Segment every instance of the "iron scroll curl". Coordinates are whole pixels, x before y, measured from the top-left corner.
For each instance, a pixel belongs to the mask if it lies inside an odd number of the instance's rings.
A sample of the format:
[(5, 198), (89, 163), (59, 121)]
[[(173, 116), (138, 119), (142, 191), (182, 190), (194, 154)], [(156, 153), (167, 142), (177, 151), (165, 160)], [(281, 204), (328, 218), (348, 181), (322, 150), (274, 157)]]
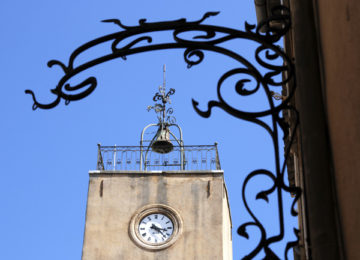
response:
[[(281, 115), (281, 112), (288, 110), (297, 115), (296, 109), (288, 104), (295, 91), (295, 80), (294, 65), (292, 61), (276, 43), (285, 35), (290, 27), (290, 19), (289, 10), (283, 6), (278, 6), (272, 10), (272, 17), (256, 26), (245, 23), (245, 31), (202, 23), (211, 16), (216, 16), (219, 12), (208, 12), (200, 19), (196, 21), (189, 21), (185, 19), (163, 22), (148, 22), (144, 19), (140, 19), (138, 25), (128, 26), (123, 24), (117, 19), (110, 19), (101, 21), (107, 23), (113, 23), (120, 28), (120, 31), (92, 40), (79, 47), (71, 54), (67, 65), (57, 60), (50, 60), (47, 65), (51, 68), (58, 65), (64, 73), (55, 88), (50, 91), (57, 97), (49, 104), (40, 103), (32, 90), (24, 90), (33, 97), (33, 109), (50, 109), (56, 107), (63, 98), (66, 105), (73, 101), (81, 100), (91, 94), (97, 86), (97, 78), (90, 76), (77, 85), (71, 85), (69, 81), (82, 72), (101, 63), (120, 58), (126, 60), (128, 56), (156, 50), (177, 49), (184, 49), (183, 57), (188, 69), (199, 64), (204, 60), (206, 51), (224, 55), (233, 59), (239, 63), (239, 67), (231, 69), (223, 74), (217, 82), (217, 100), (209, 101), (207, 111), (200, 110), (198, 101), (192, 100), (193, 107), (199, 115), (206, 118), (210, 116), (213, 108), (217, 107), (237, 118), (255, 123), (264, 129), (272, 138), (275, 154), (275, 172), (263, 169), (259, 169), (252, 172), (245, 178), (242, 189), (243, 202), (247, 211), (253, 220), (243, 224), (237, 230), (239, 235), (249, 239), (247, 227), (253, 226), (259, 229), (261, 237), (257, 245), (244, 259), (252, 259), (263, 250), (267, 259), (280, 259), (271, 249), (269, 245), (284, 239), (284, 218), (282, 192), (287, 192), (295, 195), (291, 210), (293, 216), (297, 215), (295, 208), (296, 203), (302, 191), (296, 187), (289, 187), (284, 180), (286, 165), (297, 124), (289, 126)], [(279, 223), (279, 231), (277, 235), (269, 237), (264, 227), (251, 209), (246, 198), (246, 187), (250, 180), (261, 176), (268, 177), (273, 183), (270, 189), (258, 192), (256, 198), (269, 202), (268, 197), (272, 194), (277, 195)], [(268, 108), (264, 110), (252, 112), (241, 110), (230, 105), (222, 95), (222, 88), (224, 81), (236, 75), (241, 77), (234, 86), (235, 93), (243, 97), (251, 96), (261, 90), (265, 92)], [(220, 45), (236, 39), (245, 39), (258, 43), (255, 53), (255, 59), (266, 72), (262, 73), (248, 60), (238, 53)], [(110, 43), (110, 48), (107, 54), (75, 66), (75, 64), (81, 54), (103, 43)], [(278, 102), (274, 102), (272, 88), (282, 86), (290, 81), (294, 82), (289, 94)], [(172, 41), (154, 44), (151, 33), (168, 32), (172, 34)], [(285, 160), (281, 163), (281, 152), (279, 147), (280, 129), (285, 137), (291, 137), (285, 152)], [(298, 241), (288, 241), (284, 254), (286, 260), (289, 249), (297, 245)], [(271, 116), (271, 124), (262, 119), (267, 116)], [(123, 46), (124, 41), (134, 39), (129, 43)], [(279, 59), (283, 60), (281, 64), (274, 62)], [(192, 33), (192, 37), (186, 37), (187, 33)], [(294, 229), (296, 237), (299, 230)], [(272, 25), (277, 22), (277, 26)], [(168, 114), (172, 113), (171, 109)]]

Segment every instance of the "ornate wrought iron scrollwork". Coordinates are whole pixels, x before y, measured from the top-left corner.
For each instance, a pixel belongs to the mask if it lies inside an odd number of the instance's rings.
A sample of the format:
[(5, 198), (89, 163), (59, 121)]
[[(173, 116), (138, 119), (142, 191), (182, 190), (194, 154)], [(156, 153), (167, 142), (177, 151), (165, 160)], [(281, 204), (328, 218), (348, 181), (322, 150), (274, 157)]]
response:
[(175, 124), (176, 120), (176, 119), (173, 115), (172, 117), (173, 112), (173, 108), (170, 108), (172, 107), (166, 109), (166, 105), (167, 103), (171, 104), (170, 96), (174, 94), (175, 93), (175, 89), (171, 88), (170, 89), (166, 94), (165, 89), (165, 83), (164, 81), (164, 85), (159, 87), (159, 92), (158, 92), (154, 95), (153, 100), (155, 102), (159, 102), (161, 103), (157, 103), (153, 106), (148, 106), (147, 109), (149, 111), (153, 109), (156, 112), (159, 124), (163, 124), (167, 125), (171, 124)]
[[(280, 6), (273, 9), (272, 17), (257, 26), (245, 23), (245, 31), (224, 27), (202, 24), (207, 18), (217, 15), (219, 12), (208, 12), (199, 21), (189, 21), (182, 19), (173, 21), (149, 23), (144, 19), (139, 20), (139, 25), (131, 26), (124, 25), (117, 19), (104, 20), (103, 22), (113, 23), (120, 27), (120, 31), (98, 38), (79, 47), (71, 54), (68, 65), (56, 60), (52, 60), (47, 63), (49, 67), (56, 65), (63, 69), (64, 75), (59, 81), (57, 85), (51, 92), (57, 96), (55, 100), (48, 104), (39, 103), (31, 90), (24, 91), (32, 96), (34, 101), (33, 108), (49, 109), (58, 105), (62, 98), (66, 104), (84, 98), (93, 92), (97, 84), (96, 78), (90, 77), (79, 84), (72, 86), (68, 83), (70, 79), (89, 68), (108, 61), (119, 58), (126, 60), (126, 56), (155, 50), (176, 49), (184, 49), (184, 59), (188, 68), (200, 64), (205, 56), (204, 51), (214, 52), (231, 58), (239, 62), (239, 67), (226, 72), (218, 79), (217, 90), (218, 101), (209, 101), (207, 110), (203, 111), (198, 108), (198, 102), (193, 100), (193, 106), (197, 113), (203, 117), (210, 117), (212, 108), (218, 107), (237, 118), (252, 122), (264, 128), (271, 137), (273, 142), (275, 153), (275, 172), (263, 169), (252, 171), (245, 179), (242, 190), (243, 202), (253, 221), (242, 224), (237, 231), (239, 235), (249, 239), (247, 227), (252, 226), (257, 227), (261, 233), (261, 238), (257, 246), (243, 259), (252, 259), (263, 250), (267, 259), (280, 259), (271, 249), (270, 245), (284, 239), (284, 221), (282, 191), (295, 194), (291, 211), (292, 216), (296, 216), (295, 205), (301, 193), (299, 188), (286, 186), (284, 179), (286, 164), (297, 123), (290, 127), (281, 115), (282, 111), (290, 110), (297, 111), (288, 104), (294, 93), (295, 87), (284, 97), (278, 98), (274, 101), (274, 92), (272, 88), (282, 86), (294, 78), (294, 66), (291, 60), (276, 43), (288, 30), (290, 26), (290, 16), (287, 8)], [(245, 191), (250, 180), (259, 176), (265, 176), (271, 179), (273, 183), (271, 188), (257, 194), (256, 199), (261, 199), (267, 201), (270, 194), (277, 194), (280, 230), (277, 235), (269, 237), (264, 227), (251, 209), (247, 201)], [(241, 110), (230, 105), (221, 94), (221, 89), (224, 81), (235, 75), (242, 77), (235, 85), (235, 93), (244, 97), (253, 95), (261, 89), (266, 95), (268, 106), (266, 110), (251, 112)], [(245, 39), (253, 41), (259, 44), (255, 52), (255, 61), (267, 71), (262, 73), (248, 60), (238, 53), (220, 45), (234, 39)], [(111, 42), (111, 49), (108, 54), (76, 66), (75, 62), (79, 55), (96, 46), (107, 42)], [(170, 42), (153, 44), (153, 32), (171, 32), (174, 39)], [(281, 152), (279, 146), (280, 128), (283, 132), (285, 137), (291, 137), (285, 152), (285, 161), (281, 163)], [(284, 259), (287, 259), (288, 250), (296, 245), (298, 241), (287, 242)], [(132, 37), (139, 37), (122, 47), (123, 41)], [(263, 118), (271, 115), (271, 124), (266, 123)], [(184, 37), (185, 33), (197, 34), (190, 38)], [(159, 95), (154, 97), (154, 101), (163, 98)], [(281, 64), (275, 63), (279, 59), (283, 60)], [(298, 231), (294, 229), (296, 236)]]

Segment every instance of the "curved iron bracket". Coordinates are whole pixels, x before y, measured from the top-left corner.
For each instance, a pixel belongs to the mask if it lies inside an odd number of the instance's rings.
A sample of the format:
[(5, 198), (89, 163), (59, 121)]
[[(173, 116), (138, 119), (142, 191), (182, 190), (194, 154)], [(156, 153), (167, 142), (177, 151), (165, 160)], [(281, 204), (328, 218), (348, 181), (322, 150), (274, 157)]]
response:
[[(295, 205), (302, 191), (298, 188), (290, 187), (285, 184), (284, 178), (287, 160), (292, 141), (292, 137), (285, 153), (285, 159), (282, 165), (280, 160), (282, 153), (279, 148), (279, 129), (283, 130), (285, 138), (296, 131), (297, 123), (291, 128), (280, 115), (282, 111), (289, 110), (297, 111), (288, 104), (293, 95), (295, 87), (285, 97), (280, 100), (274, 101), (272, 88), (282, 86), (291, 80), (295, 86), (294, 75), (294, 66), (291, 60), (276, 43), (288, 30), (290, 26), (290, 19), (289, 10), (282, 6), (272, 9), (272, 17), (257, 26), (245, 23), (245, 31), (224, 27), (202, 24), (207, 18), (217, 15), (219, 12), (208, 12), (199, 21), (189, 21), (182, 19), (171, 21), (150, 23), (143, 19), (139, 19), (139, 25), (133, 26), (124, 25), (117, 19), (102, 20), (103, 22), (112, 23), (120, 27), (120, 31), (93, 40), (79, 47), (71, 54), (67, 65), (57, 60), (48, 61), (48, 67), (59, 66), (64, 72), (56, 87), (50, 91), (57, 97), (54, 101), (48, 104), (38, 102), (32, 90), (26, 90), (25, 93), (32, 95), (34, 103), (32, 108), (50, 109), (56, 107), (63, 98), (66, 105), (73, 101), (83, 99), (93, 92), (97, 85), (96, 77), (89, 77), (78, 84), (73, 86), (68, 83), (73, 77), (86, 70), (99, 64), (118, 58), (126, 59), (129, 55), (157, 50), (174, 49), (184, 49), (184, 60), (189, 68), (202, 62), (204, 58), (204, 51), (214, 52), (231, 58), (239, 62), (239, 67), (226, 72), (218, 79), (217, 90), (218, 101), (209, 101), (207, 110), (203, 111), (198, 108), (198, 101), (192, 100), (193, 106), (199, 115), (206, 118), (211, 115), (212, 108), (218, 107), (237, 118), (252, 122), (264, 128), (272, 138), (275, 152), (275, 172), (259, 169), (252, 172), (245, 179), (242, 190), (243, 201), (252, 221), (243, 224), (237, 229), (238, 234), (248, 239), (247, 227), (254, 226), (260, 230), (261, 236), (259, 243), (244, 259), (252, 259), (261, 251), (265, 251), (266, 259), (280, 259), (270, 248), (270, 245), (284, 239), (284, 220), (282, 191), (295, 194), (292, 206), (291, 214), (296, 217)], [(269, 237), (264, 227), (248, 205), (245, 192), (249, 180), (260, 176), (264, 176), (272, 179), (273, 185), (270, 189), (258, 192), (256, 199), (261, 199), (267, 201), (270, 194), (276, 195), (278, 204), (279, 230), (277, 235)], [(240, 110), (228, 104), (221, 93), (221, 87), (224, 81), (234, 75), (243, 77), (235, 85), (235, 92), (241, 96), (251, 96), (261, 89), (265, 92), (268, 105), (268, 109), (252, 112)], [(252, 63), (236, 52), (221, 46), (221, 44), (235, 39), (247, 39), (259, 44), (255, 52), (255, 59), (266, 72), (262, 73)], [(78, 62), (78, 56), (99, 45), (108, 42), (112, 43), (108, 54), (75, 66), (75, 61)], [(172, 32), (172, 42), (153, 44), (152, 32)], [(298, 240), (288, 242), (283, 257), (287, 259), (288, 250), (298, 244)], [(271, 124), (267, 123), (262, 119), (266, 116), (271, 116)], [(124, 46), (123, 41), (132, 37), (136, 38)], [(189, 38), (185, 35), (190, 32), (196, 35)], [(275, 22), (281, 26), (271, 26)], [(255, 87), (251, 87), (249, 83), (254, 83)], [(282, 59), (281, 65), (276, 61)], [(298, 230), (294, 230), (297, 237)], [(261, 32), (264, 27), (266, 32)]]

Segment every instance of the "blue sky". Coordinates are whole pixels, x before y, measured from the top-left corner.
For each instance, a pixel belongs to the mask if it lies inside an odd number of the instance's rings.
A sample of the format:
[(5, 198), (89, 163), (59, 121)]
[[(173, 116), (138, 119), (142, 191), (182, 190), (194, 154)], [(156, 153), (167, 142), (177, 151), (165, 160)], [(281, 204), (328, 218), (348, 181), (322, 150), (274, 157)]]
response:
[[(49, 90), (55, 87), (63, 72), (58, 68), (47, 68), (46, 63), (53, 58), (67, 63), (70, 53), (80, 45), (93, 39), (120, 30), (114, 25), (99, 22), (104, 19), (117, 18), (127, 25), (137, 25), (140, 18), (147, 18), (149, 22), (186, 18), (190, 21), (200, 19), (206, 11), (220, 11), (219, 15), (209, 18), (206, 23), (244, 30), (244, 22), (255, 23), (256, 19), (253, 1), (140, 1), (90, 0), (34, 1), (3, 0), (0, 4), (1, 57), (0, 61), (2, 100), (0, 104), (2, 115), (1, 140), (2, 184), (0, 195), (2, 208), (0, 216), (0, 259), (67, 260), (80, 259), (84, 228), (88, 181), (88, 171), (96, 168), (97, 142), (106, 145), (137, 145), (143, 126), (156, 121), (155, 115), (146, 111), (147, 106), (153, 104), (152, 97), (162, 81), (162, 64), (167, 65), (167, 86), (176, 89), (176, 93), (172, 98), (175, 118), (183, 130), (185, 144), (212, 144), (218, 142), (221, 162), (229, 192), (233, 223), (233, 237), (234, 259), (238, 259), (250, 252), (257, 242), (259, 231), (248, 229), (251, 239), (247, 240), (238, 236), (235, 231), (239, 225), (251, 220), (242, 203), (241, 194), (242, 182), (247, 174), (258, 168), (274, 169), (273, 150), (270, 138), (260, 126), (236, 119), (220, 109), (214, 109), (210, 119), (201, 118), (193, 109), (191, 103), (192, 97), (200, 103), (200, 108), (205, 109), (208, 101), (216, 99), (216, 83), (223, 73), (238, 66), (236, 62), (224, 56), (207, 53), (203, 62), (187, 70), (183, 57), (183, 50), (159, 51), (131, 56), (125, 61), (119, 59), (99, 66), (83, 74), (97, 76), (98, 86), (89, 97), (65, 106), (63, 102), (54, 109), (31, 111), (32, 101), (31, 96), (23, 94), (25, 89), (33, 89), (40, 102), (51, 102), (54, 97)], [(276, 198), (270, 198), (270, 204), (250, 199), (255, 211), (271, 235), (278, 233)], [(235, 106), (252, 112), (266, 107), (262, 93), (246, 99), (234, 95), (232, 82), (228, 82), (223, 95)], [(246, 41), (238, 41), (228, 45), (250, 60), (254, 61), (254, 45)], [(249, 184), (249, 199), (263, 189), (270, 187), (271, 183), (266, 178)], [(292, 229), (296, 224), (296, 219), (287, 216), (286, 238), (292, 240)], [(282, 256), (283, 243), (272, 246)], [(291, 200), (288, 196), (285, 200), (287, 208)], [(159, 35), (159, 40), (167, 40), (166, 36)]]

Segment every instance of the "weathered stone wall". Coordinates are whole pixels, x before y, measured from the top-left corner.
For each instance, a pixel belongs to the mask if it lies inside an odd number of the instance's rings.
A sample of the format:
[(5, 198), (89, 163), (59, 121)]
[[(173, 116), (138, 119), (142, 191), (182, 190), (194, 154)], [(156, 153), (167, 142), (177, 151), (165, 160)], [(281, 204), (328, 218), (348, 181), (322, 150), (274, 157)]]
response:
[(223, 194), (222, 211), (223, 209), (222, 215), (223, 213), (223, 259), (233, 259), (232, 244), (232, 222), (230, 213), (229, 206), (228, 194), (225, 186), (224, 185), (225, 188)]
[[(167, 259), (224, 259), (223, 255), (230, 259), (232, 254), (224, 253), (224, 246), (231, 247), (231, 236), (227, 235), (229, 239), (228, 243), (224, 245), (223, 229), (228, 233), (230, 221), (229, 210), (224, 217), (224, 202), (227, 208), (227, 200), (222, 171), (204, 172), (170, 172), (166, 173), (158, 172), (103, 172), (95, 171), (90, 173), (90, 178), (86, 218), (86, 224), (82, 259), (87, 260), (152, 259), (156, 260)], [(178, 240), (169, 248), (159, 251), (148, 251), (139, 247), (129, 238), (129, 224), (134, 213), (140, 208), (149, 204), (163, 204), (168, 205), (177, 210), (183, 220), (183, 230)]]

